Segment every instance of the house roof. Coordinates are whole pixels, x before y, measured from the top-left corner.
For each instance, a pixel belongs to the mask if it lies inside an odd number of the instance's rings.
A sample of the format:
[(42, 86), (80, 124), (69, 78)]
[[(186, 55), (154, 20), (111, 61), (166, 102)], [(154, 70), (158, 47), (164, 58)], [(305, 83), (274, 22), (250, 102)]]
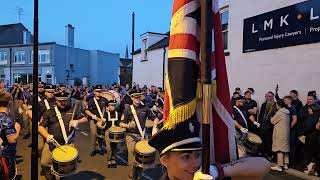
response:
[(0, 25), (0, 34), (5, 31), (21, 27), (26, 31), (28, 31), (28, 29), (21, 23), (18, 23), (14, 24), (10, 24)]
[[(166, 32), (168, 33), (162, 34), (160, 35), (165, 35), (169, 36), (162, 39), (156, 43), (151, 46), (147, 49), (148, 51), (157, 49), (162, 48), (168, 46), (169, 46), (170, 34), (170, 32)], [(141, 48), (138, 49), (133, 52), (133, 55), (141, 53)], [(159, 34), (161, 33), (157, 33)]]

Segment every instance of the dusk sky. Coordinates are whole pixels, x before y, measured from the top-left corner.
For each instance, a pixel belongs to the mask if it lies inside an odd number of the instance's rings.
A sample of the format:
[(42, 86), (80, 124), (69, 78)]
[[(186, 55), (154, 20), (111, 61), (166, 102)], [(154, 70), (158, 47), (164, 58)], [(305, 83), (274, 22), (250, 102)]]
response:
[[(102, 50), (115, 53), (119, 53), (124, 57), (126, 45), (127, 45), (131, 53), (131, 17), (133, 10), (136, 15), (135, 49), (140, 48), (140, 35), (145, 32), (149, 31), (154, 32), (165, 33), (169, 31), (170, 22), (173, 0), (93, 0), (89, 1), (85, 0), (39, 0), (39, 34), (40, 42), (55, 42), (65, 45), (65, 25), (72, 24), (75, 28), (75, 47), (93, 50)], [(2, 0), (0, 8), (0, 25), (18, 23), (17, 7), (21, 7), (24, 11), (20, 21), (33, 33), (33, 0)]]

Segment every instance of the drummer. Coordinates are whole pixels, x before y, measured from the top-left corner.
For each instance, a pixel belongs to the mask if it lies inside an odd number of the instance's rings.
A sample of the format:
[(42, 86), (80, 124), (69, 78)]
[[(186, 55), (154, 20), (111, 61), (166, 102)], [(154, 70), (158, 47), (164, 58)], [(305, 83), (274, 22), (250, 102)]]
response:
[(149, 145), (155, 148), (160, 153), (160, 161), (164, 168), (165, 172), (162, 179), (165, 180), (181, 179), (186, 180), (219, 179), (223, 179), (224, 177), (228, 177), (249, 180), (261, 179), (269, 172), (270, 164), (265, 158), (244, 158), (227, 164), (210, 166), (210, 175), (202, 174), (199, 170), (201, 166), (202, 158), (202, 144), (199, 136), (200, 132), (200, 123), (196, 120), (189, 120), (179, 124), (173, 129), (168, 130), (163, 128), (149, 140)]
[[(96, 123), (99, 121), (106, 121), (106, 120), (103, 115), (106, 110), (107, 105), (109, 101), (105, 98), (101, 96), (102, 90), (102, 85), (96, 85), (94, 88), (94, 98), (91, 98), (88, 102), (87, 106), (85, 110), (86, 115), (89, 116), (90, 122), (90, 132), (91, 146), (92, 150), (90, 156), (95, 156), (98, 152), (102, 155), (104, 154), (104, 150), (102, 142), (98, 142), (97, 133), (97, 128)], [(100, 148), (100, 152), (97, 147), (99, 144)]]
[(233, 107), (234, 117), (233, 117), (235, 125), (236, 131), (236, 135), (238, 143), (238, 144), (242, 144), (243, 141), (246, 137), (248, 133), (248, 132), (247, 114), (243, 108), (244, 107), (245, 99), (243, 96), (239, 96), (239, 97), (234, 98), (235, 102), (235, 104)]
[(111, 168), (116, 168), (115, 154), (117, 149), (117, 144), (112, 142), (110, 142), (109, 134), (110, 130), (108, 130), (110, 127), (119, 126), (119, 123), (120, 117), (117, 111), (116, 112), (116, 107), (117, 103), (116, 100), (111, 100), (109, 101), (108, 102), (108, 112), (107, 110), (105, 114), (106, 120), (106, 127), (107, 131), (106, 135), (107, 151), (107, 155), (108, 167)]
[(134, 165), (133, 167), (134, 159), (134, 152), (135, 144), (139, 141), (144, 138), (146, 120), (149, 119), (154, 121), (154, 126), (152, 134), (155, 134), (155, 125), (157, 125), (159, 120), (155, 116), (151, 109), (141, 104), (141, 96), (143, 92), (139, 90), (133, 90), (129, 92), (129, 94), (133, 103), (130, 105), (126, 105), (120, 121), (120, 127), (125, 128), (127, 129), (126, 140), (127, 147), (128, 151), (128, 155), (129, 175), (128, 173), (129, 179), (132, 179), (134, 171)]
[(47, 111), (43, 115), (42, 120), (39, 125), (39, 132), (46, 140), (41, 156), (41, 165), (45, 175), (46, 179), (54, 179), (54, 177), (50, 170), (52, 151), (57, 145), (55, 142), (56, 141), (61, 145), (73, 143), (73, 140), (75, 132), (74, 128), (78, 127), (78, 124), (86, 122), (87, 120), (86, 116), (82, 113), (78, 114), (73, 114), (73, 110), (70, 105), (67, 105), (67, 101), (69, 100), (68, 96), (60, 94), (56, 94), (56, 106)]

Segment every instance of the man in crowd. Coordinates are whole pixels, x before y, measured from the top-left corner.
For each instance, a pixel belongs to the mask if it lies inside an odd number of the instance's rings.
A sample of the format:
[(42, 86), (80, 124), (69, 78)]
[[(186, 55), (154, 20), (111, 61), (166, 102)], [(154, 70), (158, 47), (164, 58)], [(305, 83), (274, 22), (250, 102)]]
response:
[(1, 158), (0, 165), (0, 176), (1, 180), (3, 178), (7, 180), (12, 179), (14, 179), (16, 175), (16, 150), (17, 140), (21, 129), (20, 124), (15, 121), (14, 117), (12, 117), (9, 113), (9, 102), (12, 98), (11, 94), (6, 92), (0, 92), (0, 160)]
[(246, 112), (246, 113), (248, 116), (247, 123), (248, 121), (248, 129), (249, 131), (255, 133), (256, 135), (259, 127), (260, 127), (260, 123), (257, 122), (257, 110), (258, 112), (257, 104), (255, 100), (252, 100), (251, 95), (251, 91), (246, 91), (245, 94), (245, 98), (244, 109)]

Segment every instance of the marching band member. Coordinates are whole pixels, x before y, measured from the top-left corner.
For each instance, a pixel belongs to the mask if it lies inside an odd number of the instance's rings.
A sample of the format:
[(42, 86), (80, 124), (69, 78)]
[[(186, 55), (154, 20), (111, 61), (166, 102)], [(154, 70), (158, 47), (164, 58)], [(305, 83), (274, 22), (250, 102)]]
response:
[[(95, 156), (99, 152), (102, 156), (103, 154), (103, 146), (97, 137), (97, 128), (96, 123), (101, 120), (101, 121), (105, 121), (107, 120), (103, 117), (104, 113), (103, 113), (106, 109), (108, 103), (107, 99), (101, 96), (102, 90), (102, 86), (97, 84), (94, 88), (94, 98), (90, 99), (88, 102), (85, 112), (89, 117), (90, 121), (90, 134), (92, 153), (91, 151), (91, 156)], [(101, 151), (97, 150), (97, 140), (98, 142), (99, 147), (100, 145), (100, 150)]]
[(12, 94), (5, 92), (1, 92), (0, 95), (0, 179), (4, 178), (5, 179), (14, 179), (16, 175), (16, 163), (15, 159), (16, 153), (16, 149), (17, 139), (19, 135), (21, 129), (20, 124), (16, 122), (13, 116), (9, 115), (9, 102), (12, 98)]
[(106, 119), (106, 127), (107, 131), (106, 135), (107, 149), (107, 154), (108, 166), (109, 168), (116, 167), (115, 155), (116, 151), (117, 145), (116, 143), (110, 142), (109, 134), (109, 130), (108, 129), (113, 126), (119, 126), (119, 122), (120, 118), (119, 114), (116, 110), (116, 106), (117, 102), (114, 100), (110, 100), (108, 103), (108, 112), (107, 110), (105, 115)]
[(261, 179), (269, 172), (270, 164), (265, 158), (244, 158), (236, 161), (221, 165), (218, 164), (210, 166), (210, 175), (204, 174), (200, 171), (202, 159), (202, 147), (201, 140), (199, 136), (200, 132), (200, 123), (196, 120), (188, 120), (176, 126), (176, 128), (168, 130), (163, 128), (149, 140), (149, 145), (155, 148), (160, 153), (160, 161), (166, 171), (162, 180), (173, 180), (177, 179), (190, 180), (199, 180), (221, 179), (225, 177), (230, 177), (234, 179), (252, 180)]
[(159, 124), (158, 123), (158, 119), (155, 116), (151, 109), (141, 104), (141, 96), (142, 92), (138, 90), (133, 90), (129, 92), (131, 99), (133, 103), (130, 105), (126, 105), (123, 113), (121, 118), (120, 127), (125, 128), (127, 129), (126, 140), (127, 147), (128, 151), (128, 155), (129, 175), (129, 179), (133, 179), (134, 168), (133, 164), (134, 160), (134, 150), (135, 144), (139, 141), (144, 138), (145, 130), (145, 123), (147, 119), (154, 120), (154, 126), (152, 134), (154, 134), (155, 128), (156, 130), (155, 125)]
[(44, 174), (47, 180), (55, 178), (50, 169), (52, 155), (52, 151), (55, 147), (55, 140), (61, 145), (68, 144), (72, 144), (75, 133), (75, 129), (78, 125), (78, 124), (86, 122), (87, 120), (86, 116), (83, 113), (76, 115), (72, 112), (72, 108), (67, 103), (69, 99), (67, 94), (56, 94), (56, 106), (48, 110), (44, 113), (38, 129), (39, 133), (47, 140), (42, 151), (41, 158), (41, 164), (43, 171), (44, 169)]

